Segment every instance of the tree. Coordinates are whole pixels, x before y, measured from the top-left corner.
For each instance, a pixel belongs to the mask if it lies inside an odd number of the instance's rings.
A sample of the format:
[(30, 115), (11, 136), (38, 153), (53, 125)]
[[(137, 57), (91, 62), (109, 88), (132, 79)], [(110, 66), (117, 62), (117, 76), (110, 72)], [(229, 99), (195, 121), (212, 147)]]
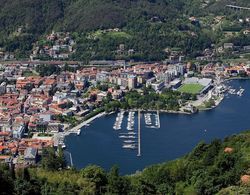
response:
[(58, 152), (58, 154), (56, 154), (55, 150), (53, 148), (49, 148), (43, 149), (42, 155), (42, 159), (41, 164), (44, 169), (54, 171), (52, 170), (56, 170), (63, 169), (65, 166), (66, 165), (64, 156), (62, 148), (59, 147)]
[(94, 165), (90, 165), (80, 171), (82, 176), (83, 177), (88, 179), (95, 184), (96, 192), (97, 195), (99, 191), (100, 191), (101, 187), (105, 186), (107, 183), (107, 177), (105, 172), (101, 167)]
[(10, 171), (8, 166), (4, 164), (0, 164), (0, 186), (1, 194), (6, 195), (13, 194), (14, 183), (13, 179), (14, 179), (11, 174), (11, 171)]
[(108, 184), (107, 188), (108, 190), (108, 194), (126, 194), (128, 193), (128, 189), (129, 183), (128, 185), (128, 180), (123, 177), (119, 175), (119, 170), (118, 166), (113, 166), (108, 174)]

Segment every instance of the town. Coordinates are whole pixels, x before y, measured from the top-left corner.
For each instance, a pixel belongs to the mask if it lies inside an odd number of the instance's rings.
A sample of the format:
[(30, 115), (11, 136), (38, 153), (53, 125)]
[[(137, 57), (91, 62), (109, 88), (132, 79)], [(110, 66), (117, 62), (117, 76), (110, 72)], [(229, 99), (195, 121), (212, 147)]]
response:
[[(6, 61), (0, 65), (1, 72), (0, 73), (1, 82), (0, 87), (0, 102), (1, 106), (0, 115), (0, 160), (16, 166), (26, 166), (36, 164), (38, 161), (43, 149), (47, 147), (66, 147), (63, 142), (63, 137), (71, 133), (81, 134), (80, 130), (82, 126), (87, 125), (95, 118), (101, 116), (106, 112), (111, 112), (116, 111), (121, 108), (117, 103), (126, 101), (126, 95), (132, 92), (135, 92), (143, 96), (144, 90), (149, 90), (149, 93), (158, 94), (170, 93), (187, 94), (191, 95), (185, 101), (181, 99), (175, 109), (170, 109), (154, 108), (161, 111), (188, 113), (194, 113), (205, 108), (211, 108), (217, 105), (223, 99), (226, 88), (223, 83), (224, 80), (232, 78), (247, 78), (250, 74), (250, 64), (237, 64), (209, 63), (205, 65), (200, 65), (178, 59), (177, 62), (172, 61), (157, 63), (131, 63), (124, 61), (92, 61), (89, 66), (81, 66), (75, 62), (68, 63), (51, 61), (49, 64), (45, 64), (41, 61), (31, 61), (23, 63), (13, 63)], [(152, 110), (149, 104), (139, 109), (146, 110)], [(126, 109), (138, 109), (138, 106), (132, 104)]]

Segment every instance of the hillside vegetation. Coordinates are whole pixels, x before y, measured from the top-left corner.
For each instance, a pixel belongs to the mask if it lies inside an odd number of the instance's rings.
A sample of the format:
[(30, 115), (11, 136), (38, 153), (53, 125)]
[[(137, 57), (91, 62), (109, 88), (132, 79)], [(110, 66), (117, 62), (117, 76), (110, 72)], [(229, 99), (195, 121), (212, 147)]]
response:
[(216, 194), (220, 195), (229, 194), (240, 194), (247, 195), (250, 191), (250, 131), (225, 138), (224, 142), (220, 140), (215, 140), (208, 144), (201, 142), (190, 153), (183, 157), (172, 161), (148, 167), (141, 172), (132, 175), (120, 176), (118, 167), (114, 166), (109, 172), (105, 172), (101, 167), (91, 165), (78, 171), (76, 170), (67, 170), (63, 169), (63, 161), (61, 155), (58, 156), (54, 155), (52, 150), (48, 151), (42, 161), (40, 168), (19, 169), (15, 171), (1, 165), (0, 172), (0, 184), (1, 194), (102, 194), (127, 194), (134, 195), (143, 194), (148, 195), (163, 194), (212, 195)]
[[(0, 45), (4, 50), (17, 53), (18, 58), (28, 57), (35, 41), (39, 39), (41, 35), (47, 34), (53, 30), (60, 31), (68, 31), (74, 34), (77, 41), (77, 50), (76, 54), (72, 56), (72, 59), (87, 61), (94, 59), (128, 59), (151, 61), (166, 59), (166, 53), (163, 49), (175, 47), (180, 48), (183, 53), (191, 57), (195, 57), (205, 49), (211, 47), (212, 43), (217, 44), (221, 42), (224, 37), (219, 28), (212, 29), (212, 23), (215, 16), (225, 15), (227, 20), (230, 25), (224, 25), (228, 30), (232, 26), (240, 30), (248, 26), (247, 24), (234, 25), (229, 22), (233, 21), (237, 21), (238, 18), (249, 16), (249, 12), (236, 12), (224, 7), (227, 4), (235, 4), (243, 6), (250, 6), (250, 2), (245, 0), (240, 0), (236, 2), (232, 0), (221, 0), (217, 1), (213, 0), (206, 1), (200, 0), (91, 0), (0, 0)], [(89, 36), (99, 30), (111, 29), (118, 28), (122, 32), (130, 36), (111, 36), (99, 37), (90, 40)], [(129, 54), (116, 54), (119, 44), (125, 44), (125, 50), (133, 49), (135, 53)], [(204, 19), (202, 21), (195, 23), (190, 22), (189, 17), (194, 16)]]

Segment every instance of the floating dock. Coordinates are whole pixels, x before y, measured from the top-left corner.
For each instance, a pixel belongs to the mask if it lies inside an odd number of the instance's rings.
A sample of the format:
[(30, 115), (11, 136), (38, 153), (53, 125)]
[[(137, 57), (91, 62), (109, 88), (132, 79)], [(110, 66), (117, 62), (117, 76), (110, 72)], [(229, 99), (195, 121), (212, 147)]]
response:
[(141, 156), (141, 135), (140, 120), (140, 110), (138, 110), (138, 152), (137, 156)]

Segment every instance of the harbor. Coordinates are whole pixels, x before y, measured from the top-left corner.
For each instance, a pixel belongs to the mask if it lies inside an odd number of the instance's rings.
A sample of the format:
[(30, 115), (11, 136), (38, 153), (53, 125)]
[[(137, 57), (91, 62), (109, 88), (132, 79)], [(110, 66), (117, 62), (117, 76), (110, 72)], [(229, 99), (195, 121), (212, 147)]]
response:
[[(137, 156), (141, 156), (141, 121), (140, 123), (141, 115), (141, 111), (138, 111), (137, 117), (136, 118), (136, 113), (137, 112), (133, 111), (124, 112), (126, 111), (121, 111), (117, 113), (117, 114), (113, 127), (114, 130), (119, 130), (118, 138), (122, 141), (122, 143), (121, 147), (124, 149), (134, 150), (137, 149), (138, 151)], [(159, 111), (156, 112), (158, 113), (150, 112), (144, 112), (144, 117), (145, 127), (150, 128), (160, 128), (160, 120)], [(126, 127), (122, 126), (124, 117), (126, 115), (127, 118), (127, 122)], [(137, 121), (137, 127), (136, 124), (136, 119)]]
[(159, 111), (156, 112), (158, 113), (145, 113), (144, 116), (146, 127), (149, 128), (159, 129), (160, 127), (160, 122)]
[[(126, 129), (127, 123), (128, 112), (125, 112), (123, 122), (121, 126), (121, 130), (117, 131), (112, 129), (118, 113), (96, 119), (94, 123), (84, 129), (80, 136), (70, 135), (65, 138), (66, 149), (72, 154), (74, 166), (78, 169), (82, 168), (90, 164), (95, 164), (103, 167), (108, 171), (114, 164), (119, 164), (121, 174), (126, 174), (133, 173), (138, 170), (142, 170), (146, 166), (175, 159), (184, 155), (189, 152), (202, 140), (208, 143), (216, 138), (224, 138), (230, 135), (249, 129), (249, 119), (248, 115), (250, 102), (250, 84), (249, 80), (233, 80), (226, 84), (239, 91), (240, 87), (245, 90), (242, 96), (226, 93), (229, 96), (223, 100), (215, 109), (191, 115), (168, 113), (160, 112), (160, 127), (157, 131), (146, 127), (145, 123), (144, 114), (149, 112), (141, 112), (141, 137), (137, 131), (138, 121), (138, 112), (135, 112), (134, 126), (136, 130), (131, 132), (136, 132), (136, 139), (131, 139), (119, 138), (120, 133), (126, 133), (130, 132)], [(132, 144), (136, 144), (134, 149), (123, 148), (123, 143)], [(139, 148), (141, 149), (141, 157), (137, 157)], [(139, 141), (138, 136), (141, 140), (141, 147), (139, 147)]]
[(234, 95), (242, 96), (245, 90), (246, 89), (240, 88), (238, 91), (235, 89), (230, 88), (228, 91), (229, 94)]
[(122, 139), (122, 148), (124, 149), (128, 149), (132, 150), (137, 148), (137, 142), (135, 141), (137, 137), (137, 133), (135, 127), (134, 129), (135, 121), (135, 113), (134, 111), (130, 111), (129, 113), (128, 111), (127, 126), (125, 132), (126, 133), (119, 133), (122, 134), (118, 137)]

